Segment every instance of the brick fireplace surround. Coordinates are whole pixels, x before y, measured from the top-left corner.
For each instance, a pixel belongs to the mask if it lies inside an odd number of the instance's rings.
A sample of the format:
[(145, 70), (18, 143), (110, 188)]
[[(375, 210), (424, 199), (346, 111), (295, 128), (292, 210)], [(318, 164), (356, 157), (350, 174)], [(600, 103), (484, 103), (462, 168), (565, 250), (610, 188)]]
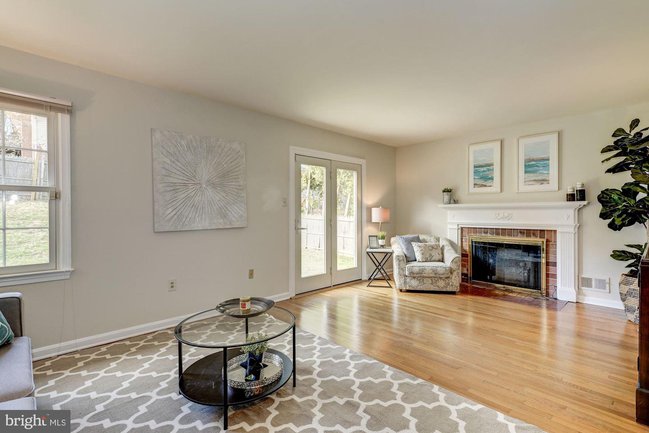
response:
[(546, 238), (546, 260), (547, 280), (546, 284), (549, 288), (547, 296), (561, 300), (576, 302), (578, 297), (578, 279), (580, 263), (579, 250), (579, 209), (587, 204), (587, 202), (535, 202), (521, 203), (480, 203), (440, 205), (447, 213), (447, 237), (462, 250), (462, 271), (465, 277), (468, 273), (468, 235), (473, 234), (529, 238), (529, 237)]
[(473, 235), (492, 236), (514, 238), (522, 238), (545, 239), (546, 243), (545, 257), (546, 261), (545, 272), (546, 270), (546, 286), (542, 289), (541, 294), (549, 298), (557, 299), (557, 265), (556, 230), (534, 229), (501, 228), (473, 227), (461, 227), (461, 261), (462, 281), (467, 282), (469, 277), (469, 237)]

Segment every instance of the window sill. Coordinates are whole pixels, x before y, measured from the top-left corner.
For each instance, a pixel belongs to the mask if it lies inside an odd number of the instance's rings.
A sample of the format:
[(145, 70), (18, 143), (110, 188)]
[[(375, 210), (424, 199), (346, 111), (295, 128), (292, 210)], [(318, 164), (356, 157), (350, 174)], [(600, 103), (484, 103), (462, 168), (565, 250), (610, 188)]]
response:
[(64, 270), (54, 270), (16, 274), (4, 275), (0, 276), (0, 287), (37, 283), (69, 279), (73, 269), (66, 269)]

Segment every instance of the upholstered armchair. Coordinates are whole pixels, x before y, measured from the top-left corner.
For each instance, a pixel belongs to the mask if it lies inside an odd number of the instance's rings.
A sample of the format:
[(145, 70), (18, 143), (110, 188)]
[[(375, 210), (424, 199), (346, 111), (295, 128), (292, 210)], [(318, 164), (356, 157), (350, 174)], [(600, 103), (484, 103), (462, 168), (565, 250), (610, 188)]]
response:
[(13, 292), (0, 293), (0, 311), (5, 318), (15, 336), (13, 342), (0, 347), (0, 411), (7, 410), (36, 410), (36, 400), (32, 395), (35, 389), (33, 377), (31, 342), (30, 338), (23, 335), (24, 331), (22, 320), (22, 294)]
[(428, 262), (408, 261), (404, 252), (397, 238), (391, 238), (391, 244), (393, 251), (393, 276), (397, 287), (400, 291), (409, 290), (414, 290), (448, 292), (459, 292), (461, 277), (461, 258), (447, 239), (431, 235), (419, 234), (422, 243), (437, 243), (442, 247), (443, 261), (435, 262)]

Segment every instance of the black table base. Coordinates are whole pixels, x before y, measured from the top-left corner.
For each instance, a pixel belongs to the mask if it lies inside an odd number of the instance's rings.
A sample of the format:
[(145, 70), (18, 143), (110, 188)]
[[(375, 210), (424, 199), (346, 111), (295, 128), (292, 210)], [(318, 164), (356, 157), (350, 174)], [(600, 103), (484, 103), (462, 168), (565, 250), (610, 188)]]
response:
[[(275, 349), (266, 350), (280, 357), (283, 362), (282, 374), (278, 380), (264, 387), (254, 390), (243, 390), (228, 386), (227, 367), (228, 361), (243, 353), (238, 347), (215, 347), (217, 351), (197, 360), (183, 370), (183, 344), (198, 347), (211, 348), (206, 346), (184, 342), (178, 337), (180, 328), (184, 321), (177, 326), (175, 331), (178, 344), (179, 392), (190, 401), (205, 405), (223, 407), (223, 424), (224, 430), (228, 430), (228, 407), (249, 403), (264, 398), (277, 391), (288, 382), (292, 376), (292, 386), (296, 387), (296, 329), (292, 313), (293, 322), (291, 326), (284, 331), (269, 339), (272, 340), (286, 334), (290, 329), (292, 336), (292, 359), (287, 355)], [(248, 318), (245, 318), (245, 335), (248, 336), (249, 330)]]
[[(371, 251), (367, 251), (368, 256), (375, 266), (374, 270), (369, 277), (367, 287), (385, 287), (392, 288), (390, 283), (390, 279), (388, 274), (384, 267), (392, 255), (392, 252)], [(377, 281), (381, 281), (385, 284), (373, 284)], [(380, 254), (384, 255), (381, 257), (377, 256)]]
[(228, 407), (249, 403), (263, 398), (277, 391), (293, 377), (293, 387), (296, 387), (295, 365), (288, 356), (274, 349), (268, 349), (268, 351), (282, 358), (283, 368), (281, 377), (275, 382), (252, 392), (230, 387), (227, 383), (227, 369), (222, 368), (226, 357), (228, 361), (242, 353), (237, 349), (224, 349), (201, 358), (188, 367), (181, 375), (179, 381), (179, 392), (189, 400), (202, 405), (219, 406), (224, 408), (223, 423), (224, 429), (228, 430)]

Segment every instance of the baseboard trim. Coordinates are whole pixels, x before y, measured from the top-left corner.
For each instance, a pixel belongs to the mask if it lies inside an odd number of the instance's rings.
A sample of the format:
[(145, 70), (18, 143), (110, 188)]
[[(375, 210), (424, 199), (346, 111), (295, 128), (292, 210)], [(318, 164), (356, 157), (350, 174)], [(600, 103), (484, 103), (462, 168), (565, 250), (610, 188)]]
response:
[(577, 295), (577, 302), (593, 305), (607, 307), (622, 310), (624, 309), (624, 304), (620, 301), (613, 300), (590, 296), (584, 295)]
[[(72, 352), (87, 348), (111, 343), (128, 338), (176, 326), (182, 320), (191, 314), (183, 315), (121, 329), (78, 339), (67, 341), (52, 345), (37, 348), (32, 351), (34, 361)], [(268, 298), (277, 302), (291, 298), (289, 292), (268, 296)]]

